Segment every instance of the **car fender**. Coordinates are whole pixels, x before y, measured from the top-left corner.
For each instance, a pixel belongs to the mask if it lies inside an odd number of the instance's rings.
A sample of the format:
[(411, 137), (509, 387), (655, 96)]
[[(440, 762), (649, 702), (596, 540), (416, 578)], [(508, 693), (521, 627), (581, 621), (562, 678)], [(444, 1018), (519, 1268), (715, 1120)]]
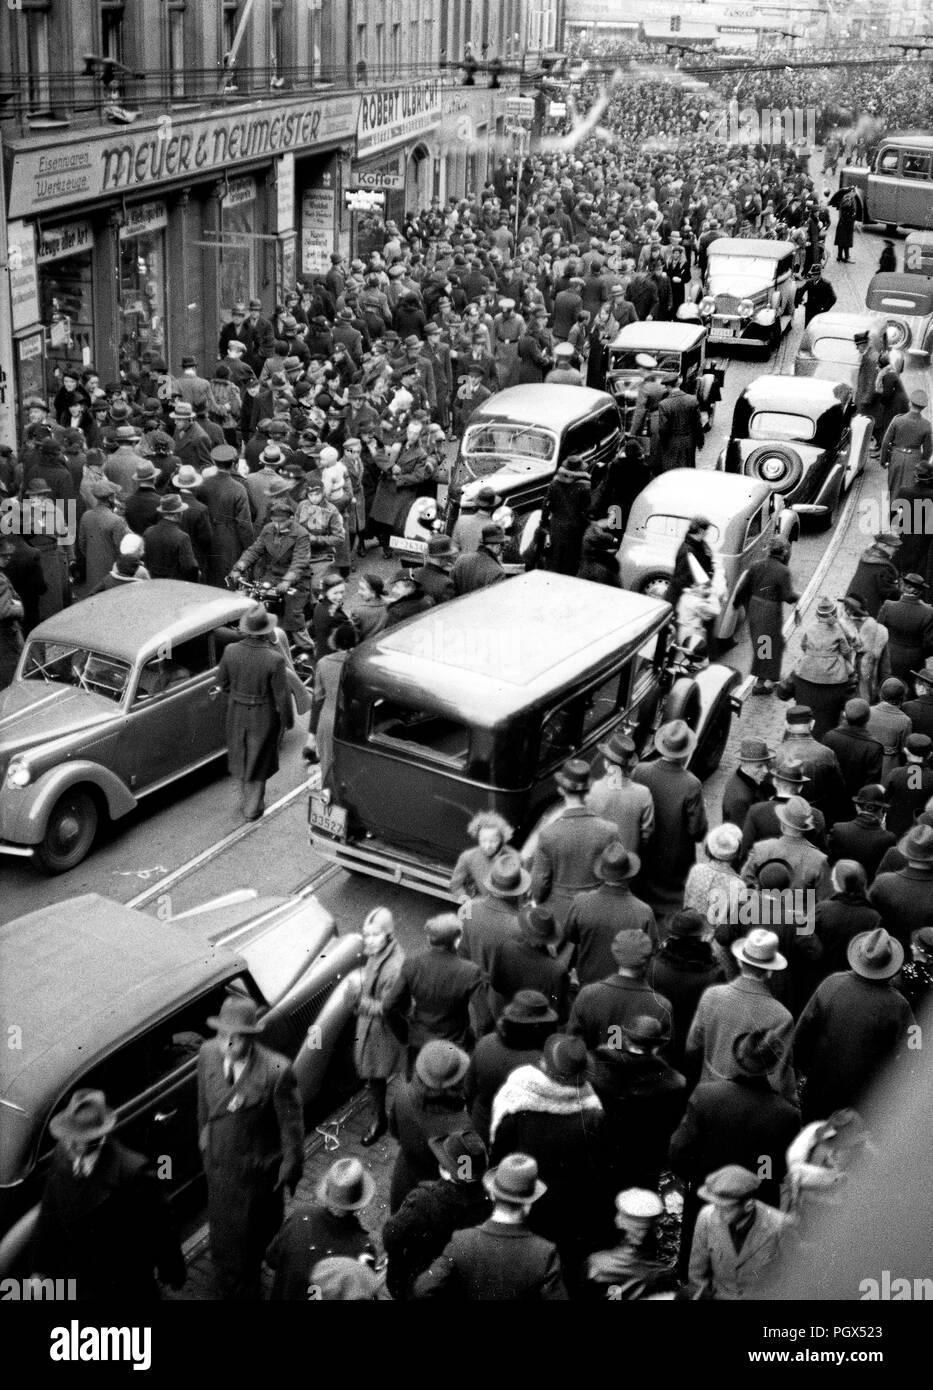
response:
[(48, 816), (54, 804), (65, 791), (79, 784), (89, 784), (99, 790), (105, 799), (107, 812), (112, 820), (126, 815), (138, 805), (137, 799), (112, 771), (88, 760), (76, 760), (55, 767), (24, 788), (17, 789), (6, 786), (0, 796), (0, 837), (13, 843), (32, 845), (37, 844), (43, 839)]
[(698, 737), (698, 743), (702, 741), (704, 732), (715, 718), (724, 704), (730, 700), (732, 693), (740, 683), (742, 678), (739, 672), (729, 666), (719, 663), (711, 663), (707, 667), (697, 672), (694, 679), (700, 698), (700, 715), (695, 731)]
[(843, 489), (847, 491), (858, 476), (865, 470), (874, 422), (871, 416), (857, 413), (852, 421), (848, 454), (844, 470)]
[(362, 936), (358, 933), (351, 933), (329, 944), (327, 956), (328, 973), (340, 978), (312, 1024), (294, 1061), (293, 1066), (303, 1103), (307, 1104), (322, 1088), (336, 1044), (349, 1020), (353, 1017), (357, 991), (354, 976), (362, 961)]
[(788, 507), (782, 510), (778, 518), (776, 530), (777, 536), (789, 544), (795, 543), (799, 539), (800, 529), (800, 520), (798, 514), (794, 512), (792, 508)]
[(829, 506), (827, 499), (832, 499), (834, 493), (840, 495), (844, 484), (845, 470), (841, 462), (836, 462), (825, 479), (811, 505), (820, 506)]

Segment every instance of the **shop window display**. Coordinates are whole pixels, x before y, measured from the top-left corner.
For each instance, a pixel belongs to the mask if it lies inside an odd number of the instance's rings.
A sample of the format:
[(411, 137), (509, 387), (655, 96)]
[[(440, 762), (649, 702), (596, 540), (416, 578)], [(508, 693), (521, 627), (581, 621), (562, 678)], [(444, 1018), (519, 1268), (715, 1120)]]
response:
[(161, 357), (166, 357), (164, 236), (161, 230), (123, 239), (120, 246), (120, 364), (122, 370), (138, 370), (144, 352), (151, 352)]
[(39, 278), (42, 321), (47, 331), (47, 359), (49, 371), (59, 375), (66, 366), (79, 371), (94, 359), (92, 280), (92, 252), (88, 252), (62, 259), (41, 267)]

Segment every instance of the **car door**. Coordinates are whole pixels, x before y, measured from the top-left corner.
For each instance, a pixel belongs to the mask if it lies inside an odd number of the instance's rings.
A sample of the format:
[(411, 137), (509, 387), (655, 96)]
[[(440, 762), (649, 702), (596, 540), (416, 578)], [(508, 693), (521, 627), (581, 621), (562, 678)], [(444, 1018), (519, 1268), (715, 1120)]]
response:
[(931, 161), (933, 157), (930, 150), (906, 149), (901, 152), (900, 178), (898, 182), (895, 205), (896, 209), (896, 220), (899, 225), (926, 225), (929, 219), (933, 194), (933, 184), (931, 180)]
[(209, 693), (215, 683), (216, 671), (210, 634), (204, 633), (161, 651), (137, 670), (130, 698), (127, 745), (119, 752), (122, 774), (129, 787), (139, 796), (219, 755), (224, 746), (224, 712), (221, 704), (210, 699)]

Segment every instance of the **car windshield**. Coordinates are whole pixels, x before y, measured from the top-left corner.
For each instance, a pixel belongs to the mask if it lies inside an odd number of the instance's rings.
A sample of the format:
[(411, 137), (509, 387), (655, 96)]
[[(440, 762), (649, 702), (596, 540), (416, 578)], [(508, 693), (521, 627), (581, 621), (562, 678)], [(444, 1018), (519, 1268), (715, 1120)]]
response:
[(741, 279), (750, 279), (758, 282), (765, 281), (769, 282), (774, 278), (775, 262), (769, 259), (752, 256), (738, 255), (717, 255), (711, 251), (708, 258), (708, 271), (710, 279), (717, 278), (726, 281)]
[(816, 361), (826, 361), (848, 365), (857, 365), (860, 359), (858, 349), (852, 340), (826, 336), (818, 338), (812, 344), (812, 355)]
[(655, 352), (645, 349), (617, 350), (611, 350), (609, 367), (613, 371), (621, 371), (644, 372), (650, 370), (659, 370), (663, 372), (679, 372), (681, 365), (681, 358), (679, 352)]
[(34, 640), (27, 646), (22, 669), (22, 678), (26, 680), (67, 685), (100, 695), (117, 702), (121, 700), (129, 678), (131, 668), (128, 663), (71, 643)]
[[(655, 539), (667, 539), (678, 545), (685, 535), (691, 517), (666, 514), (653, 514), (645, 521), (645, 534)], [(704, 535), (711, 548), (717, 548), (720, 540), (720, 529), (712, 524)]]
[[(499, 460), (510, 457), (543, 462), (552, 462), (556, 454), (557, 442), (553, 435), (540, 428), (503, 422), (492, 422), (475, 426), (466, 433), (462, 452), (469, 457), (469, 467), (476, 477), (483, 476), (484, 456)], [(502, 466), (501, 462), (495, 462), (488, 472)]]
[(774, 411), (760, 411), (753, 414), (749, 426), (749, 437), (757, 439), (799, 441), (813, 440), (815, 433), (815, 424), (809, 417), (791, 413)]

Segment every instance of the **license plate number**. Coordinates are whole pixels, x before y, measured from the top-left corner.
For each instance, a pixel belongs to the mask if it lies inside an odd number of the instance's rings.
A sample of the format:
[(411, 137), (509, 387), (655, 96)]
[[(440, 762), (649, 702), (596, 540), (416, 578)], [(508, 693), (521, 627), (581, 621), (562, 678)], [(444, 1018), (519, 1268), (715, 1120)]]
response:
[(326, 803), (320, 795), (312, 794), (309, 800), (309, 823), (312, 829), (316, 829), (336, 839), (345, 840), (347, 836), (347, 824), (348, 814), (346, 808)]
[(391, 536), (389, 541), (390, 549), (399, 553), (420, 559), (427, 554), (427, 542), (416, 538)]

